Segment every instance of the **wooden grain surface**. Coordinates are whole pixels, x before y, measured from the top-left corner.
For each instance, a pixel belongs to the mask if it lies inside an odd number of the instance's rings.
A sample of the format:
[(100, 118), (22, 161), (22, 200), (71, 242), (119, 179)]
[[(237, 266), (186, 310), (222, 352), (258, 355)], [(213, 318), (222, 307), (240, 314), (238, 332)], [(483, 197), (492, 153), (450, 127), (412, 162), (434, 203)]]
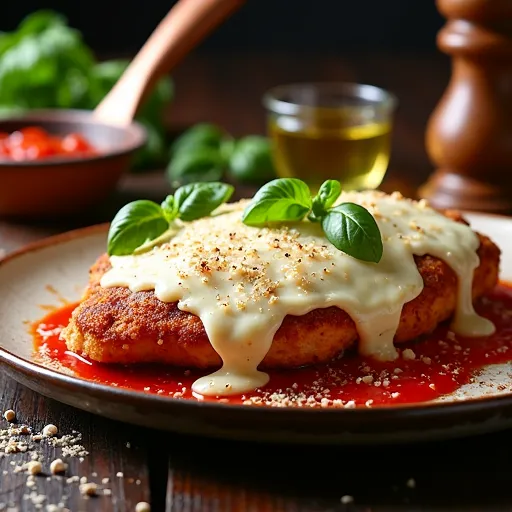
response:
[[(37, 492), (48, 496), (40, 508), (23, 496), (30, 494), (24, 473), (12, 473), (13, 465), (27, 458), (27, 454), (0, 456), (0, 504), (13, 505), (24, 511), (47, 510), (47, 506), (61, 502), (71, 511), (134, 511), (137, 501), (151, 501), (153, 511), (184, 512), (260, 512), (402, 511), (455, 510), (492, 511), (512, 509), (509, 432), (452, 442), (400, 447), (362, 448), (333, 448), (284, 447), (195, 439), (131, 427), (88, 414), (39, 396), (4, 376), (0, 376), (0, 409), (15, 408), (20, 421), (40, 430), (48, 422), (58, 425), (62, 433), (69, 434), (74, 428), (83, 435), (82, 445), (91, 453), (82, 461), (71, 459), (66, 478), (77, 475), (98, 482), (108, 477), (112, 495), (83, 500), (76, 483), (67, 483), (63, 477), (37, 477)], [(265, 132), (265, 116), (259, 100), (266, 89), (279, 83), (318, 80), (349, 80), (380, 85), (394, 92), (401, 101), (396, 118), (390, 167), (383, 189), (398, 189), (411, 196), (431, 171), (423, 146), (424, 125), (448, 80), (448, 61), (444, 56), (364, 55), (313, 56), (233, 55), (190, 56), (175, 73), (176, 99), (167, 115), (170, 129), (177, 130), (199, 121), (217, 122), (235, 135)], [(0, 248), (9, 252), (40, 238), (77, 227), (110, 220), (121, 204), (136, 198), (161, 199), (169, 189), (160, 171), (141, 175), (126, 175), (117, 192), (106, 204), (77, 218), (66, 218), (51, 222), (0, 220)], [(60, 451), (41, 443), (45, 470)], [(343, 504), (340, 499), (345, 495), (354, 496), (354, 503)], [(417, 482), (414, 489), (406, 484), (411, 477)], [(239, 188), (238, 195), (244, 195), (248, 190)], [(121, 471), (124, 478), (115, 477)]]
[[(0, 458), (0, 502), (9, 507), (19, 507), (20, 511), (38, 510), (37, 504), (42, 504), (42, 510), (51, 509), (51, 504), (74, 511), (92, 511), (117, 512), (135, 509), (137, 502), (150, 500), (148, 453), (144, 432), (85, 413), (78, 412), (67, 406), (42, 397), (24, 387), (17, 384), (5, 375), (0, 375), (0, 403), (3, 411), (10, 408), (16, 411), (15, 428), (27, 424), (36, 435), (48, 424), (56, 425), (59, 430), (56, 439), (68, 435), (82, 438), (69, 446), (82, 446), (88, 454), (80, 453), (75, 456), (63, 456), (62, 447), (53, 446), (49, 439), (31, 443), (31, 435), (21, 435), (20, 439), (25, 440), (30, 448), (24, 453), (3, 454)], [(16, 468), (30, 461), (33, 453), (37, 454), (43, 465), (43, 472), (34, 479), (35, 485), (30, 485), (27, 471), (16, 472)], [(98, 497), (84, 498), (80, 492), (80, 482), (73, 477), (84, 478), (89, 482), (98, 483)], [(61, 457), (69, 466), (63, 475), (53, 475), (50, 470), (51, 461)], [(7, 429), (8, 423), (2, 418), (0, 428)]]
[[(404, 446), (358, 447), (289, 447), (189, 439), (170, 451), (169, 478), (166, 511), (171, 512), (235, 511), (266, 512), (342, 512), (449, 511), (498, 512), (512, 509), (512, 499), (509, 482), (512, 477), (510, 432), (459, 440)], [(343, 496), (354, 498), (352, 503), (342, 503)]]

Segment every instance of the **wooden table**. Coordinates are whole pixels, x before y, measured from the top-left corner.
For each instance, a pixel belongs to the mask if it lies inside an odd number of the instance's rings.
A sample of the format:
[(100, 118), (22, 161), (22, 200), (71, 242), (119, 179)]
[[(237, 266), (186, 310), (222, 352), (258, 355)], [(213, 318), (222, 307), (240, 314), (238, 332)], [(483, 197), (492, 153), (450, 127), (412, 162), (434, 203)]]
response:
[[(268, 511), (339, 511), (508, 510), (512, 508), (509, 432), (469, 439), (401, 447), (334, 447), (270, 446), (191, 438), (123, 425), (76, 410), (35, 394), (4, 376), (0, 376), (0, 410), (15, 409), (18, 421), (39, 430), (47, 423), (57, 424), (64, 435), (78, 430), (83, 435), (80, 442), (90, 454), (82, 458), (70, 458), (67, 478), (75, 475), (100, 484), (100, 496), (88, 499), (81, 497), (78, 482), (66, 482), (66, 477), (37, 477), (35, 487), (28, 487), (26, 474), (12, 471), (28, 454), (16, 454), (0, 457), (0, 511), (12, 505), (23, 511), (56, 509), (47, 506), (61, 504), (71, 510), (131, 511), (139, 501), (151, 502), (153, 511), (193, 512)], [(442, 56), (394, 56), (361, 54), (332, 56), (237, 56), (193, 55), (176, 71), (176, 100), (168, 114), (171, 127), (177, 129), (199, 121), (217, 122), (236, 135), (265, 132), (265, 121), (260, 99), (265, 89), (279, 83), (307, 80), (344, 80), (372, 83), (394, 91), (401, 101), (396, 120), (392, 160), (384, 188), (389, 190), (397, 188), (410, 196), (431, 171), (423, 146), (424, 124), (448, 81), (448, 61)], [(124, 177), (113, 200), (96, 211), (78, 218), (50, 224), (0, 221), (0, 247), (9, 252), (27, 243), (71, 228), (108, 220), (120, 205), (135, 197), (162, 198), (168, 189), (161, 172)], [(61, 451), (42, 442), (41, 447), (45, 469)]]

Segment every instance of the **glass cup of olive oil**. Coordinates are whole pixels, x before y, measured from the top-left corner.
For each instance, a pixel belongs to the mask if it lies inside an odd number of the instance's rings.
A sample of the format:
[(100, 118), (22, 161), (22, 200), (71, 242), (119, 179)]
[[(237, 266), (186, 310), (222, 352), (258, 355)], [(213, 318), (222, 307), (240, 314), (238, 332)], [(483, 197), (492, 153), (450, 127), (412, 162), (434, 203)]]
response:
[(307, 182), (314, 193), (326, 179), (336, 179), (340, 181), (344, 190), (376, 189), (381, 183), (387, 170), (390, 154), (392, 126), (397, 100), (392, 94), (380, 88), (370, 85), (346, 83), (302, 83), (275, 87), (265, 94), (263, 102), (268, 112), (268, 129), (272, 141), (274, 162), (279, 177), (295, 177)]

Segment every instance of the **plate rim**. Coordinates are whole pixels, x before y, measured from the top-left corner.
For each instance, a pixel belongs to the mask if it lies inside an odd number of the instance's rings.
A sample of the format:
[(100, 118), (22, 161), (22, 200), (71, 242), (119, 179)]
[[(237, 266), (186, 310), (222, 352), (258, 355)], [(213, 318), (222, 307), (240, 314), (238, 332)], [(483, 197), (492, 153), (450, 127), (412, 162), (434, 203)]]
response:
[[(368, 408), (336, 408), (332, 407), (322, 408), (264, 407), (208, 401), (183, 400), (111, 386), (88, 380), (78, 376), (69, 375), (47, 367), (34, 361), (23, 358), (4, 348), (0, 337), (0, 363), (22, 373), (27, 377), (32, 377), (51, 379), (53, 385), (58, 385), (71, 391), (92, 392), (97, 395), (114, 397), (124, 402), (141, 402), (149, 406), (186, 408), (196, 410), (226, 410), (234, 413), (239, 412), (246, 414), (258, 414), (262, 412), (276, 416), (285, 415), (320, 414), (324, 417), (346, 415), (365, 415), (374, 419), (398, 414), (412, 417), (425, 414), (437, 414), (442, 416), (460, 411), (469, 412), (473, 409), (478, 410), (500, 408), (502, 403), (512, 402), (512, 392), (495, 395), (483, 395), (479, 397), (461, 400), (396, 404)], [(92, 236), (106, 232), (110, 224), (108, 222), (75, 229), (40, 239), (7, 254), (0, 259), (0, 269), (11, 261), (30, 253), (85, 237)], [(467, 211), (460, 213), (478, 217), (504, 220), (512, 223), (512, 216)]]

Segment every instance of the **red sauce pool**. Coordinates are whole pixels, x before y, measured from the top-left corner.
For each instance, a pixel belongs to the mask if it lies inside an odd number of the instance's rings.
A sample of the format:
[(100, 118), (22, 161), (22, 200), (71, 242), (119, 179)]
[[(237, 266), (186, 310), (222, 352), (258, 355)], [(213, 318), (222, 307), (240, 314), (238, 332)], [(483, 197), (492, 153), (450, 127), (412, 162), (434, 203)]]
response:
[[(76, 304), (66, 306), (49, 314), (34, 325), (34, 340), (36, 352), (59, 362), (83, 378), (107, 385), (182, 399), (216, 401), (274, 406), (292, 405), (310, 407), (369, 407), (429, 401), (451, 393), (470, 381), (486, 365), (512, 361), (512, 286), (500, 284), (493, 292), (480, 301), (476, 308), (480, 314), (492, 320), (496, 326), (496, 334), (485, 338), (467, 339), (453, 335), (446, 325), (439, 326), (430, 336), (397, 347), (402, 356), (394, 362), (384, 363), (361, 357), (353, 352), (330, 364), (288, 371), (270, 371), (270, 382), (264, 388), (245, 395), (222, 399), (193, 396), (190, 386), (197, 378), (210, 372), (172, 368), (154, 365), (128, 366), (99, 364), (67, 351), (64, 341), (59, 340), (60, 329), (66, 325)], [(403, 357), (411, 354), (411, 350), (415, 356), (414, 360)]]
[(35, 127), (27, 127), (11, 133), (0, 132), (0, 159), (7, 159), (17, 161), (31, 161), (45, 159), (51, 157), (66, 156), (70, 157), (83, 156), (94, 156), (97, 152), (93, 146), (81, 135), (76, 133), (71, 133), (62, 137), (51, 134), (41, 128)]

